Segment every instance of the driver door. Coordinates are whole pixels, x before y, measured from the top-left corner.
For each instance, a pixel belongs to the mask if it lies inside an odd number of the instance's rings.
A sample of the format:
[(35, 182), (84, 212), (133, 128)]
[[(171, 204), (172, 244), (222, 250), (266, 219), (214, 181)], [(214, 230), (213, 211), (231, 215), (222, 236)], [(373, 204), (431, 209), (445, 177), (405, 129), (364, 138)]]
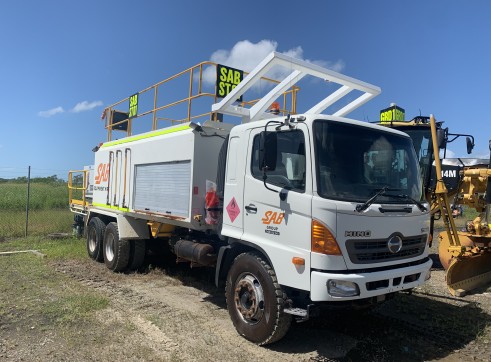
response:
[[(308, 128), (301, 123), (297, 129), (278, 132), (276, 167), (266, 174), (266, 189), (263, 179), (263, 173), (259, 168), (259, 155), (260, 133), (264, 131), (264, 127), (251, 130), (248, 145), (248, 156), (244, 184), (244, 240), (257, 245), (268, 255), (273, 265), (280, 283), (286, 285), (306, 290), (310, 287), (311, 214), (312, 192), (312, 182)], [(292, 257), (300, 257), (305, 259), (305, 264), (302, 268), (292, 263)], [(286, 196), (283, 201), (280, 197), (280, 192)]]

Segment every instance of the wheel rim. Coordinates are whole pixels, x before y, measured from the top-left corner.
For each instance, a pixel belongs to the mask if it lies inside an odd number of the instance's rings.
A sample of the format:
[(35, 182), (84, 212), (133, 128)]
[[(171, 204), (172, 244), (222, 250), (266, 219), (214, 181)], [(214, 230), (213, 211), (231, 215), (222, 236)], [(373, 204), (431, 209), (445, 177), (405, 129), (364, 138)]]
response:
[(114, 256), (114, 236), (111, 234), (109, 234), (106, 239), (105, 242), (105, 253), (107, 261), (111, 262), (113, 260)]
[(92, 254), (95, 251), (96, 247), (96, 230), (93, 228), (91, 228), (89, 233), (89, 237), (88, 244), (89, 250)]
[(257, 278), (251, 274), (242, 274), (237, 280), (234, 291), (234, 299), (236, 308), (239, 314), (244, 321), (254, 324), (260, 321), (264, 312), (264, 296), (263, 289)]

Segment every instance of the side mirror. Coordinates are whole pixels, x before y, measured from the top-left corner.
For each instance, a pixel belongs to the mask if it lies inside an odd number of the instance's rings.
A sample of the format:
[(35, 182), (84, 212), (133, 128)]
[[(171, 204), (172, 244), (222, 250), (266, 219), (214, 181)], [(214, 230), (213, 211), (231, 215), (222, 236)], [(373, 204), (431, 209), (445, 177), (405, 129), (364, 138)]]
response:
[(474, 147), (474, 143), (471, 139), (470, 137), (466, 137), (466, 141), (467, 151), (468, 154), (472, 154), (471, 153)]
[(448, 129), (443, 129), (439, 128), (441, 129), (437, 129), (437, 138), (438, 148), (440, 149), (444, 149), (446, 148), (447, 138), (447, 133)]
[(259, 158), (259, 167), (263, 172), (268, 171), (274, 171), (276, 167), (277, 157), (277, 132), (266, 132), (262, 132), (260, 137)]

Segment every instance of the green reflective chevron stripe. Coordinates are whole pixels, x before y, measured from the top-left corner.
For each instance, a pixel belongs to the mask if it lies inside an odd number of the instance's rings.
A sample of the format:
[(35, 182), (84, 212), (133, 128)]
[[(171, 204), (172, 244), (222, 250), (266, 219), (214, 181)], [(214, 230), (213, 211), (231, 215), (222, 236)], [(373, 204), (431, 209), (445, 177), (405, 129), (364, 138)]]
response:
[(107, 142), (102, 145), (101, 148), (109, 147), (127, 143), (158, 136), (182, 131), (190, 129), (188, 124), (183, 125), (165, 129), (149, 133), (133, 136), (119, 140)]
[(130, 211), (129, 210), (129, 208), (124, 208), (116, 206), (109, 205), (96, 203), (93, 203), (92, 206), (102, 208), (116, 210), (126, 212)]

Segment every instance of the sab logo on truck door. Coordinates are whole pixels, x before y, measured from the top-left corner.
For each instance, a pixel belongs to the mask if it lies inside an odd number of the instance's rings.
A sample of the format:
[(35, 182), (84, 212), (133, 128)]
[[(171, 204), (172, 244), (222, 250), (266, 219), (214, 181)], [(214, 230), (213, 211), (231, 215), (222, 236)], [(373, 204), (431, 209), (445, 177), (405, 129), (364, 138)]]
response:
[(271, 211), (266, 211), (264, 216), (262, 219), (262, 223), (268, 225), (272, 223), (275, 224), (281, 224), (284, 218), (284, 213), (280, 213)]
[(281, 212), (280, 213), (271, 211), (266, 211), (263, 218), (261, 219), (263, 224), (267, 225), (265, 229), (265, 233), (271, 235), (278, 236), (280, 235), (280, 231), (278, 227), (270, 225), (271, 224), (280, 225), (284, 219), (285, 214)]

